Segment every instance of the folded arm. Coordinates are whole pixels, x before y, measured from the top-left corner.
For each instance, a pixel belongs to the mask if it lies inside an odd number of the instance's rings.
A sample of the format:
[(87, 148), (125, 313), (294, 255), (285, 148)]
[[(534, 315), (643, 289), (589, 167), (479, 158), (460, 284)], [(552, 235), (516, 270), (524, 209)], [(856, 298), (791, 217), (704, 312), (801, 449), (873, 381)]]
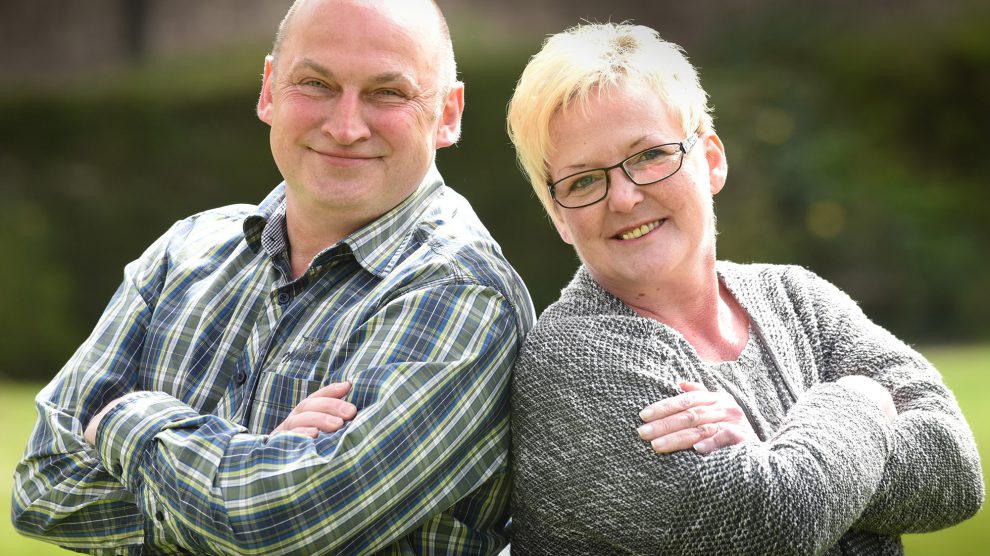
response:
[(971, 431), (951, 392), (945, 385), (938, 371), (922, 356), (866, 317), (856, 303), (829, 282), (802, 270), (799, 278), (807, 286), (808, 298), (813, 299), (813, 333), (821, 339), (816, 356), (823, 380), (837, 380), (843, 376), (861, 374), (876, 380), (891, 393), (899, 415), (893, 426), (894, 442), (879, 487), (855, 527), (887, 535), (929, 531), (951, 526), (975, 514), (981, 506), (985, 494), (979, 457)]
[[(340, 376), (358, 385), (373, 398), (344, 428), (332, 434), (248, 434), (243, 427), (212, 415), (202, 415), (175, 397), (161, 392), (134, 392), (143, 333), (150, 315), (148, 300), (140, 294), (142, 279), (128, 278), (90, 340), (38, 399), (40, 419), (17, 473), (13, 513), (16, 526), (26, 534), (75, 548), (96, 551), (101, 547), (137, 547), (145, 542), (174, 544), (202, 552), (264, 553), (334, 549), (338, 553), (370, 550), (392, 542), (503, 473), (506, 466), (508, 370), (516, 350), (518, 331), (514, 313), (506, 299), (491, 288), (473, 285), (440, 285), (409, 292), (384, 306), (353, 333), (361, 347), (340, 360)], [(96, 450), (85, 443), (83, 427), (101, 407), (122, 394), (122, 400), (105, 415), (96, 431)], [(503, 519), (507, 500), (490, 500), (475, 513), (491, 524)], [(421, 317), (409, 322), (412, 309)]]
[(75, 549), (98, 553), (120, 547), (139, 547), (143, 542), (144, 521), (135, 504), (134, 497), (103, 465), (96, 450), (83, 439), (84, 426), (108, 402), (133, 390), (138, 377), (136, 370), (141, 357), (144, 336), (165, 272), (165, 250), (170, 238), (183, 235), (184, 223), (179, 223), (167, 234), (152, 245), (139, 260), (127, 266), (124, 279), (89, 338), (84, 342), (52, 381), (36, 397), (37, 420), (23, 457), (17, 467), (11, 505), (13, 524), (20, 533)]
[[(591, 353), (571, 348), (582, 340), (560, 329), (546, 334), (549, 341), (539, 350), (524, 349), (513, 373), (513, 444), (515, 483), (513, 494), (513, 545), (526, 553), (552, 553), (559, 542), (578, 539), (579, 553), (610, 552), (621, 548), (646, 553), (760, 553), (797, 554), (818, 553), (833, 545), (852, 525), (869, 502), (881, 478), (891, 443), (891, 433), (887, 418), (874, 402), (858, 391), (838, 383), (814, 386), (792, 409), (778, 433), (766, 442), (745, 442), (702, 455), (692, 450), (657, 455), (637, 434), (637, 415), (646, 402), (678, 395), (676, 384), (622, 368), (598, 364)], [(531, 334), (530, 343), (539, 343), (544, 330)]]

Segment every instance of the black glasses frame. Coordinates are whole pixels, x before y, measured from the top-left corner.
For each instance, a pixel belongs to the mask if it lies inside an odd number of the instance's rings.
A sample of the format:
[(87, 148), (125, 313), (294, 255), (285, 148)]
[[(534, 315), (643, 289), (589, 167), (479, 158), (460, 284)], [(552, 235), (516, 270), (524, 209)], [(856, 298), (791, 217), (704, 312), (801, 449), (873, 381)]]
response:
[[(610, 187), (610, 174), (613, 169), (621, 168), (626, 177), (637, 186), (643, 186), (655, 184), (667, 179), (677, 173), (683, 165), (684, 157), (701, 138), (696, 131), (682, 141), (678, 142), (655, 145), (634, 153), (616, 164), (608, 167), (591, 169), (573, 173), (551, 183), (547, 183), (551, 198), (562, 208), (572, 209), (581, 208), (595, 204), (605, 199), (608, 195)], [(646, 152), (657, 148), (677, 146), (679, 150), (679, 159), (677, 168), (665, 177), (652, 181), (641, 183), (635, 180), (625, 165), (629, 161)], [(584, 204), (572, 206), (565, 205), (557, 198), (555, 189), (558, 184), (575, 176), (599, 171), (603, 171), (605, 175), (605, 187), (602, 196), (594, 200)]]

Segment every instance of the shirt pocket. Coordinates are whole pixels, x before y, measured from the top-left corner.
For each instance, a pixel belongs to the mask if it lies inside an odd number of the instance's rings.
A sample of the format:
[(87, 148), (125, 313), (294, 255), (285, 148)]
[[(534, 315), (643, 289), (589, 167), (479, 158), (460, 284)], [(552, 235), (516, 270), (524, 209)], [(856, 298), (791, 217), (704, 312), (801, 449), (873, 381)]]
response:
[(248, 427), (253, 432), (259, 434), (268, 434), (283, 421), (296, 406), (307, 397), (321, 388), (321, 381), (304, 378), (297, 378), (274, 371), (263, 371), (259, 377), (255, 390)]

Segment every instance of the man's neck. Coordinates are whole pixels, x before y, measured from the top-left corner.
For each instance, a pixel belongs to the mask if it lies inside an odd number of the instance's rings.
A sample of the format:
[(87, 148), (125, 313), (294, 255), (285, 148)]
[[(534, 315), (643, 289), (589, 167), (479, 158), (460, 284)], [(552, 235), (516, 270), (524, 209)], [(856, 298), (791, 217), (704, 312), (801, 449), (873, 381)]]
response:
[(286, 202), (286, 230), (289, 246), (291, 273), (291, 279), (295, 280), (307, 271), (313, 259), (320, 253), (346, 237), (360, 227), (360, 223), (352, 223), (348, 226), (340, 226), (341, 219), (329, 214), (315, 214), (299, 209), (296, 203), (287, 197)]

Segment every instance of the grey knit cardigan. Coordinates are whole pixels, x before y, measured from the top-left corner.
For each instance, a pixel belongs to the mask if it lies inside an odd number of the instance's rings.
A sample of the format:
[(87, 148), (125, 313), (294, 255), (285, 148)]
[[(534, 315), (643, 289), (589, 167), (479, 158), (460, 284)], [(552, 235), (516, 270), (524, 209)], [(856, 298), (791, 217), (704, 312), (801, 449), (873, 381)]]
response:
[[(752, 329), (769, 353), (771, 377), (728, 376), (713, 372), (679, 333), (657, 321), (642, 317), (599, 286), (582, 266), (559, 300), (544, 312), (526, 341), (514, 369), (512, 400), (512, 554), (903, 554), (899, 534), (945, 528), (970, 517), (981, 507), (985, 489), (973, 436), (954, 398), (935, 369), (922, 356), (869, 320), (849, 297), (828, 282), (801, 267), (717, 263), (718, 276), (749, 314)], [(682, 380), (703, 382), (709, 389), (730, 391), (743, 407), (762, 442), (747, 442), (703, 456), (691, 450), (659, 456), (637, 435), (638, 412), (649, 403), (681, 393), (676, 384)], [(890, 390), (900, 415), (891, 425), (872, 401), (834, 381), (847, 374), (865, 374)]]

